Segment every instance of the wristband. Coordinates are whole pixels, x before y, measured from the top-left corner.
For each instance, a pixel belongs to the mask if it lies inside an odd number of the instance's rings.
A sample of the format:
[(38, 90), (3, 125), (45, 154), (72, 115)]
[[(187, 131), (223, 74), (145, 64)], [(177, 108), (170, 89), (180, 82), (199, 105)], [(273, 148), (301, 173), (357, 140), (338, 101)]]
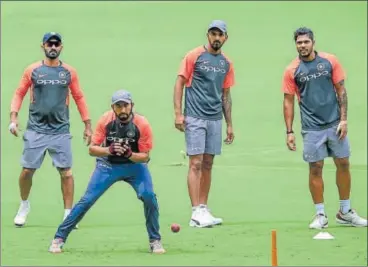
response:
[(286, 134), (293, 134), (295, 132), (292, 130), (288, 131), (287, 130)]

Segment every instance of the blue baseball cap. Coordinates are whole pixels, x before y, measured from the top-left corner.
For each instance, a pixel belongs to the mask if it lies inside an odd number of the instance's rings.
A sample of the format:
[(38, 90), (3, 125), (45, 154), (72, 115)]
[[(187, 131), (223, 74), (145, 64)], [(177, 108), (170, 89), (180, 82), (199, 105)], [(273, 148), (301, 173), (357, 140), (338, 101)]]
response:
[(227, 33), (227, 26), (225, 22), (221, 20), (214, 20), (209, 24), (208, 29), (208, 31), (215, 28), (220, 30), (221, 32), (226, 33)]
[(127, 103), (131, 104), (132, 102), (132, 97), (131, 93), (125, 90), (119, 90), (115, 92), (112, 97), (112, 104), (116, 104), (116, 103), (121, 101)]
[(45, 43), (51, 39), (54, 38), (58, 39), (61, 43), (62, 42), (62, 38), (60, 34), (55, 32), (47, 32), (49, 33), (45, 33), (43, 37), (43, 43)]

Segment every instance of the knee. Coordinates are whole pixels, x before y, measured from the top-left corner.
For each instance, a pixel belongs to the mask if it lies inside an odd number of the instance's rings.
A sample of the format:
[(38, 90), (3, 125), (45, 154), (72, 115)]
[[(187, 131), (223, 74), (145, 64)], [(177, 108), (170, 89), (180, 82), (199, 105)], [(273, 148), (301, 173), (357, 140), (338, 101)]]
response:
[(212, 170), (213, 162), (213, 160), (211, 159), (204, 159), (202, 164), (202, 168), (205, 170), (209, 171)]
[(201, 171), (203, 163), (202, 159), (199, 159), (195, 158), (190, 161), (190, 166), (189, 166), (192, 171), (199, 172)]
[(64, 169), (60, 168), (59, 171), (61, 179), (72, 179), (73, 177), (72, 170), (70, 168)]
[(23, 177), (27, 179), (32, 178), (33, 174), (35, 173), (35, 169), (23, 168), (23, 175), (20, 177)]
[(324, 166), (323, 162), (313, 162), (315, 163), (310, 163), (310, 174), (315, 177), (321, 178), (322, 176), (323, 164)]
[(347, 158), (344, 158), (340, 159), (335, 159), (336, 168), (341, 171), (349, 171), (350, 165), (349, 159)]
[(143, 191), (145, 192), (141, 193), (139, 198), (145, 203), (148, 204), (152, 204), (156, 202), (156, 196), (154, 192), (150, 191)]

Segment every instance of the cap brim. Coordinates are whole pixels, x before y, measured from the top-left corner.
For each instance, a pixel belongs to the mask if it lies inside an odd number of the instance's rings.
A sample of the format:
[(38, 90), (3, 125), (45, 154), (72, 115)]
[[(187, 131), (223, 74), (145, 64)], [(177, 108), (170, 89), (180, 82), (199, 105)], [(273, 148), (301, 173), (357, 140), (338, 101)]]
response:
[(54, 38), (55, 39), (59, 40), (61, 42), (62, 41), (60, 37), (57, 35), (53, 35), (51, 36), (44, 41), (47, 42)]
[(223, 29), (219, 27), (215, 26), (211, 27), (207, 30), (209, 31), (215, 29), (221, 31), (222, 33), (226, 33), (226, 30)]
[(114, 104), (115, 104), (119, 102), (124, 102), (130, 104), (132, 103), (132, 101), (127, 99), (119, 99), (111, 103)]

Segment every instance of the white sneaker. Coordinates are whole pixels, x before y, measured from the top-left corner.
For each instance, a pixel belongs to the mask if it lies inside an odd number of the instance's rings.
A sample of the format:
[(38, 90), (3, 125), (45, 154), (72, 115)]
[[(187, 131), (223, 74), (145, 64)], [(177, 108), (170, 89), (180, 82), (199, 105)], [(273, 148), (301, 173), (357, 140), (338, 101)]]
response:
[[(64, 216), (63, 221), (65, 221), (65, 220), (70, 213), (71, 212), (64, 212)], [(78, 223), (74, 228), (74, 229), (78, 229), (79, 227)]]
[(19, 227), (23, 227), (25, 225), (27, 218), (28, 215), (30, 211), (30, 203), (28, 202), (24, 202), (22, 201), (19, 208), (17, 213), (14, 219), (14, 222), (15, 226)]
[(223, 223), (223, 219), (221, 218), (217, 218), (213, 216), (208, 208), (206, 207), (209, 218), (212, 220), (214, 226), (215, 225), (219, 225)]
[(64, 244), (63, 240), (59, 238), (55, 239), (54, 239), (51, 244), (48, 250), (51, 253), (61, 253), (64, 251), (62, 251)]
[(351, 209), (348, 213), (344, 214), (340, 211), (336, 214), (336, 222), (340, 224), (349, 225), (356, 227), (367, 227), (367, 219), (361, 217), (357, 214), (355, 210)]
[(194, 227), (203, 228), (207, 227), (211, 227), (213, 225), (213, 221), (212, 220), (208, 215), (207, 209), (203, 207), (199, 207), (193, 211), (191, 220), (190, 221), (189, 226)]
[(313, 221), (310, 223), (309, 228), (312, 229), (323, 229), (328, 227), (328, 219), (326, 215), (324, 214), (317, 214), (313, 217)]

